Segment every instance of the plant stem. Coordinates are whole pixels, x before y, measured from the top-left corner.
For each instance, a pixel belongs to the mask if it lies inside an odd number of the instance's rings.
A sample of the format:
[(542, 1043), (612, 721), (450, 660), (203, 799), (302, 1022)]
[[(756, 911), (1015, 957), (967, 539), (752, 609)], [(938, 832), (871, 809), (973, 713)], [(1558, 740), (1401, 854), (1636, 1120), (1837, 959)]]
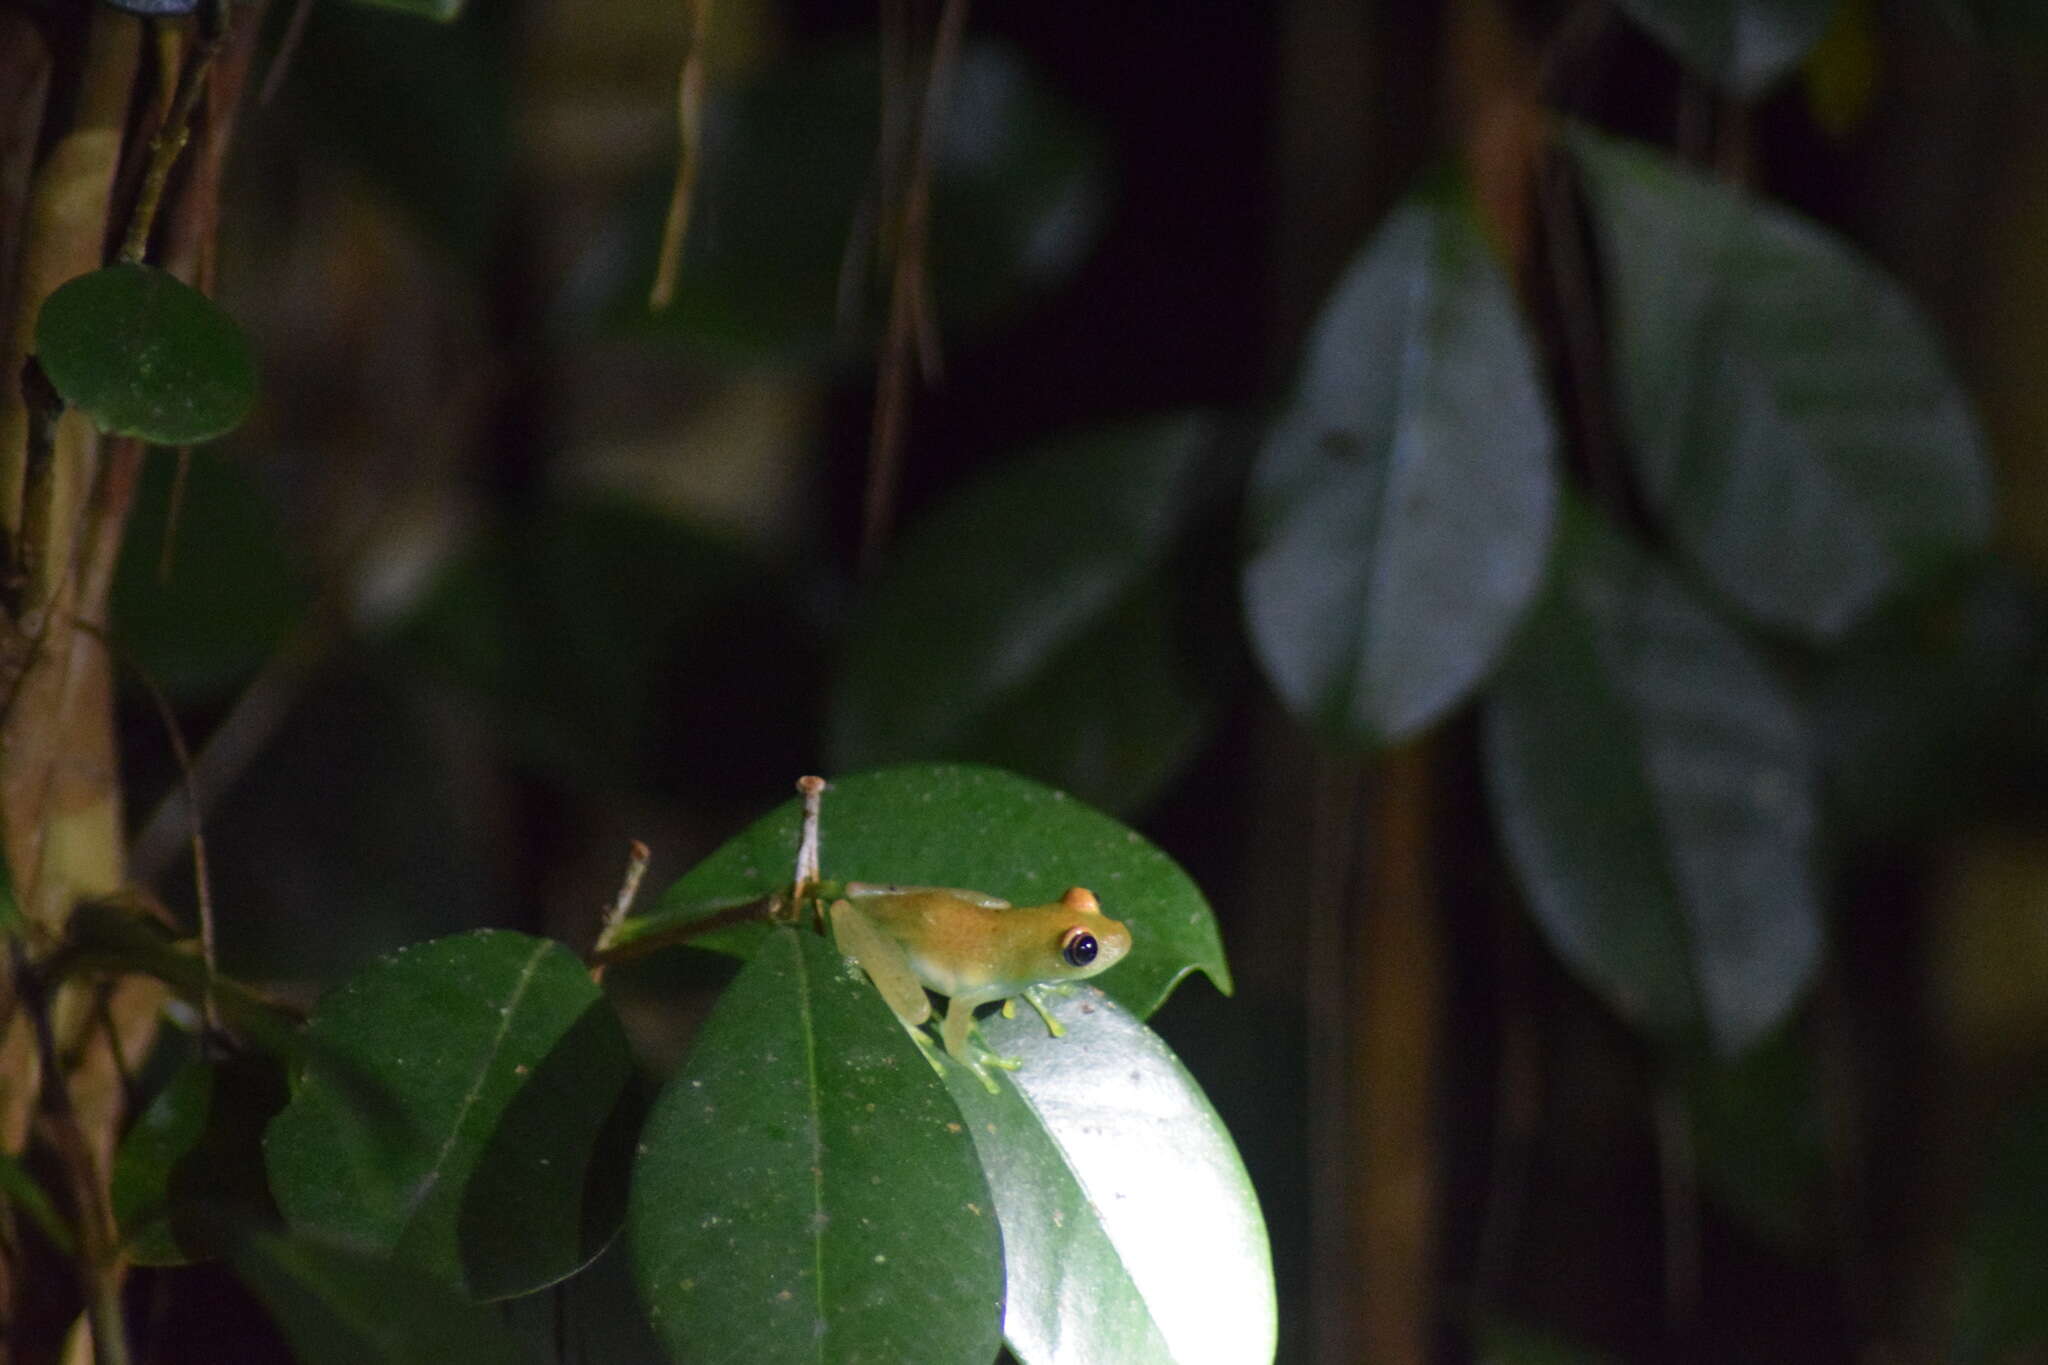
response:
[(192, 116), (205, 89), (212, 66), (229, 35), (231, 6), (224, 0), (212, 0), (201, 8), (203, 36), (182, 69), (175, 98), (164, 123), (151, 142), (149, 162), (118, 258), (125, 263), (140, 263), (146, 258), (149, 240), (169, 176), (189, 140)]

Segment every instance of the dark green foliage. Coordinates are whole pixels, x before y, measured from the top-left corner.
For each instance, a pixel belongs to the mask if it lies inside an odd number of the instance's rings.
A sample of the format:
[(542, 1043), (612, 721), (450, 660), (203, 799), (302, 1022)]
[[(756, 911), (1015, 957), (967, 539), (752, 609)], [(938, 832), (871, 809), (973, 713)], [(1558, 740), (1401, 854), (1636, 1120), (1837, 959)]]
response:
[(264, 1138), (271, 1183), (294, 1230), (393, 1256), (441, 1283), (483, 1300), (523, 1293), (564, 1277), (594, 1257), (617, 1228), (624, 1194), (618, 1179), (630, 1064), (618, 1020), (575, 958), (558, 944), (502, 931), (481, 931), (416, 946), (371, 967), (325, 998), (307, 1029), (313, 1050), (290, 1103)]

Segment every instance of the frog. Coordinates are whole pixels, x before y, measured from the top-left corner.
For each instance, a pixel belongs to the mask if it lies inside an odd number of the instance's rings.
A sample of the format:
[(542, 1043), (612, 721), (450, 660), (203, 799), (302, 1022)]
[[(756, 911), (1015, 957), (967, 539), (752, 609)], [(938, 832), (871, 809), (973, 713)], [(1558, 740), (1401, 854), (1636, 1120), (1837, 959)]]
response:
[(991, 1094), (1000, 1092), (990, 1067), (1016, 1071), (1019, 1061), (968, 1047), (978, 1007), (1001, 1000), (1005, 1017), (1014, 1017), (1016, 996), (1030, 1002), (1055, 1038), (1066, 1032), (1047, 1007), (1043, 992), (1104, 973), (1127, 955), (1133, 942), (1127, 926), (1103, 914), (1096, 896), (1086, 888), (1072, 887), (1055, 903), (1019, 908), (1000, 898), (964, 889), (849, 882), (830, 906), (830, 921), (838, 950), (861, 967), (934, 1068), (943, 1076), (943, 1065), (924, 1026), (934, 1012), (927, 990), (949, 998), (940, 1031), (946, 1054), (969, 1069)]

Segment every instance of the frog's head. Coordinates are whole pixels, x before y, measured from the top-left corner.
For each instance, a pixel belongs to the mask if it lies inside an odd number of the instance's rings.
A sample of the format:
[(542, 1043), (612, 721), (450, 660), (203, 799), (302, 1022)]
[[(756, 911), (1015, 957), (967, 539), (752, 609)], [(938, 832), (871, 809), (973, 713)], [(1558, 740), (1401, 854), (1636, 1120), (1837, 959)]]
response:
[(1057, 942), (1056, 967), (1060, 979), (1079, 980), (1094, 976), (1114, 965), (1129, 952), (1132, 940), (1126, 925), (1102, 914), (1096, 897), (1088, 889), (1077, 887), (1068, 890), (1057, 905), (1062, 912)]

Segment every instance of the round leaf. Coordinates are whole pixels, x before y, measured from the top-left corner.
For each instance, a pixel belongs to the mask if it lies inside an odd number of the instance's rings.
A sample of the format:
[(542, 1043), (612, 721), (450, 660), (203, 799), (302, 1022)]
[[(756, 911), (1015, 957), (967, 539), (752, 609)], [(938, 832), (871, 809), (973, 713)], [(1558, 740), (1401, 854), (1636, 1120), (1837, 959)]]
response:
[(1222, 490), (1215, 476), (1213, 425), (1198, 416), (1179, 416), (1103, 432), (1011, 466), (955, 499), (912, 530), (850, 623), (831, 707), (834, 765), (851, 768), (915, 757), (971, 759), (1011, 766), (1114, 809), (1139, 808), (1187, 761), (1214, 713), (1217, 666), (1204, 667), (1190, 586), (1173, 557)]
[(1615, 307), (1613, 355), (1624, 416), (1644, 491), (1679, 543), (1718, 588), (1759, 624), (1833, 642), (1885, 596), (1943, 561), (1986, 542), (1991, 522), (1990, 472), (1966, 401), (1922, 318), (1897, 285), (1820, 228), (1785, 211), (1754, 203), (1650, 150), (1579, 129), (1571, 137), (1595, 206)]
[[(1017, 905), (1049, 904), (1071, 886), (1086, 886), (1098, 894), (1105, 913), (1130, 925), (1135, 944), (1127, 958), (1098, 979), (1101, 987), (1142, 1017), (1153, 1012), (1189, 970), (1203, 969), (1226, 994), (1232, 986), (1212, 912), (1197, 887), (1167, 855), (1119, 822), (1061, 793), (999, 769), (937, 764), (886, 768), (835, 780), (825, 795), (820, 826), (822, 870), (829, 879), (962, 887), (1002, 897)], [(790, 883), (802, 814), (794, 798), (735, 837), (671, 887), (648, 915), (628, 920), (612, 941), (622, 944), (763, 896)], [(693, 939), (698, 945), (747, 954), (764, 932), (757, 927)]]
[(1755, 98), (1800, 63), (1826, 31), (1835, 6), (1834, 0), (1617, 0), (1619, 7), (1669, 49), (1692, 71), (1740, 98)]
[(192, 444), (222, 435), (242, 422), (257, 395), (255, 362), (249, 343), (237, 324), (209, 298), (164, 271), (137, 264), (119, 264), (73, 278), (44, 300), (36, 325), (35, 351), (43, 370), (67, 403), (87, 413), (103, 431), (169, 445)]
[(590, 1260), (617, 1228), (623, 1200), (609, 1173), (623, 1168), (622, 1128), (631, 1062), (618, 1020), (577, 959), (559, 944), (514, 933), (481, 931), (420, 944), (377, 963), (322, 1000), (308, 1026), (310, 1058), (296, 1094), (265, 1137), (267, 1165), (279, 1203), (294, 1229), (398, 1257), (476, 1299), (510, 1296), (556, 1281)]
[(1540, 584), (1558, 501), (1551, 426), (1511, 289), (1466, 209), (1416, 198), (1398, 208), (1338, 285), (1311, 340), (1292, 406), (1275, 426), (1253, 476), (1244, 592), (1252, 639), (1269, 678), (1290, 710), (1320, 728), (1363, 745), (1397, 740), (1422, 729), (1468, 695), (1492, 668)]
[(1690, 1042), (1704, 1032), (1725, 1053), (1744, 1048), (1787, 1013), (1816, 966), (1822, 930), (1815, 893), (1813, 776), (1806, 723), (1739, 635), (1700, 606), (1673, 575), (1647, 559), (1606, 524), (1586, 516), (1570, 528), (1557, 577), (1493, 689), (1485, 717), (1486, 771), (1496, 818), (1536, 919), (1559, 955), (1624, 1016), (1667, 1042)]
[(631, 1198), (630, 1233), (641, 1290), (659, 1334), (679, 1361), (989, 1361), (996, 1355), (1001, 1311), (1002, 1251), (991, 1197), (953, 1104), (871, 986), (814, 933), (776, 930), (718, 1002), (683, 1067), (661, 1096), (641, 1136)]
[(1003, 1232), (1006, 1290), (1004, 1337), (1023, 1365), (1268, 1365), (1274, 1354), (1277, 1328), (1270, 1252), (1259, 1206), (1234, 1144), (1202, 1092), (1162, 1040), (1100, 991), (1088, 986), (1055, 999), (1053, 1012), (1068, 1032), (1054, 1039), (1031, 1010), (1010, 1019), (991, 1014), (981, 1024), (993, 1050), (1023, 1063), (992, 1096), (964, 1067), (947, 1066), (947, 1079), (989, 1178)]

